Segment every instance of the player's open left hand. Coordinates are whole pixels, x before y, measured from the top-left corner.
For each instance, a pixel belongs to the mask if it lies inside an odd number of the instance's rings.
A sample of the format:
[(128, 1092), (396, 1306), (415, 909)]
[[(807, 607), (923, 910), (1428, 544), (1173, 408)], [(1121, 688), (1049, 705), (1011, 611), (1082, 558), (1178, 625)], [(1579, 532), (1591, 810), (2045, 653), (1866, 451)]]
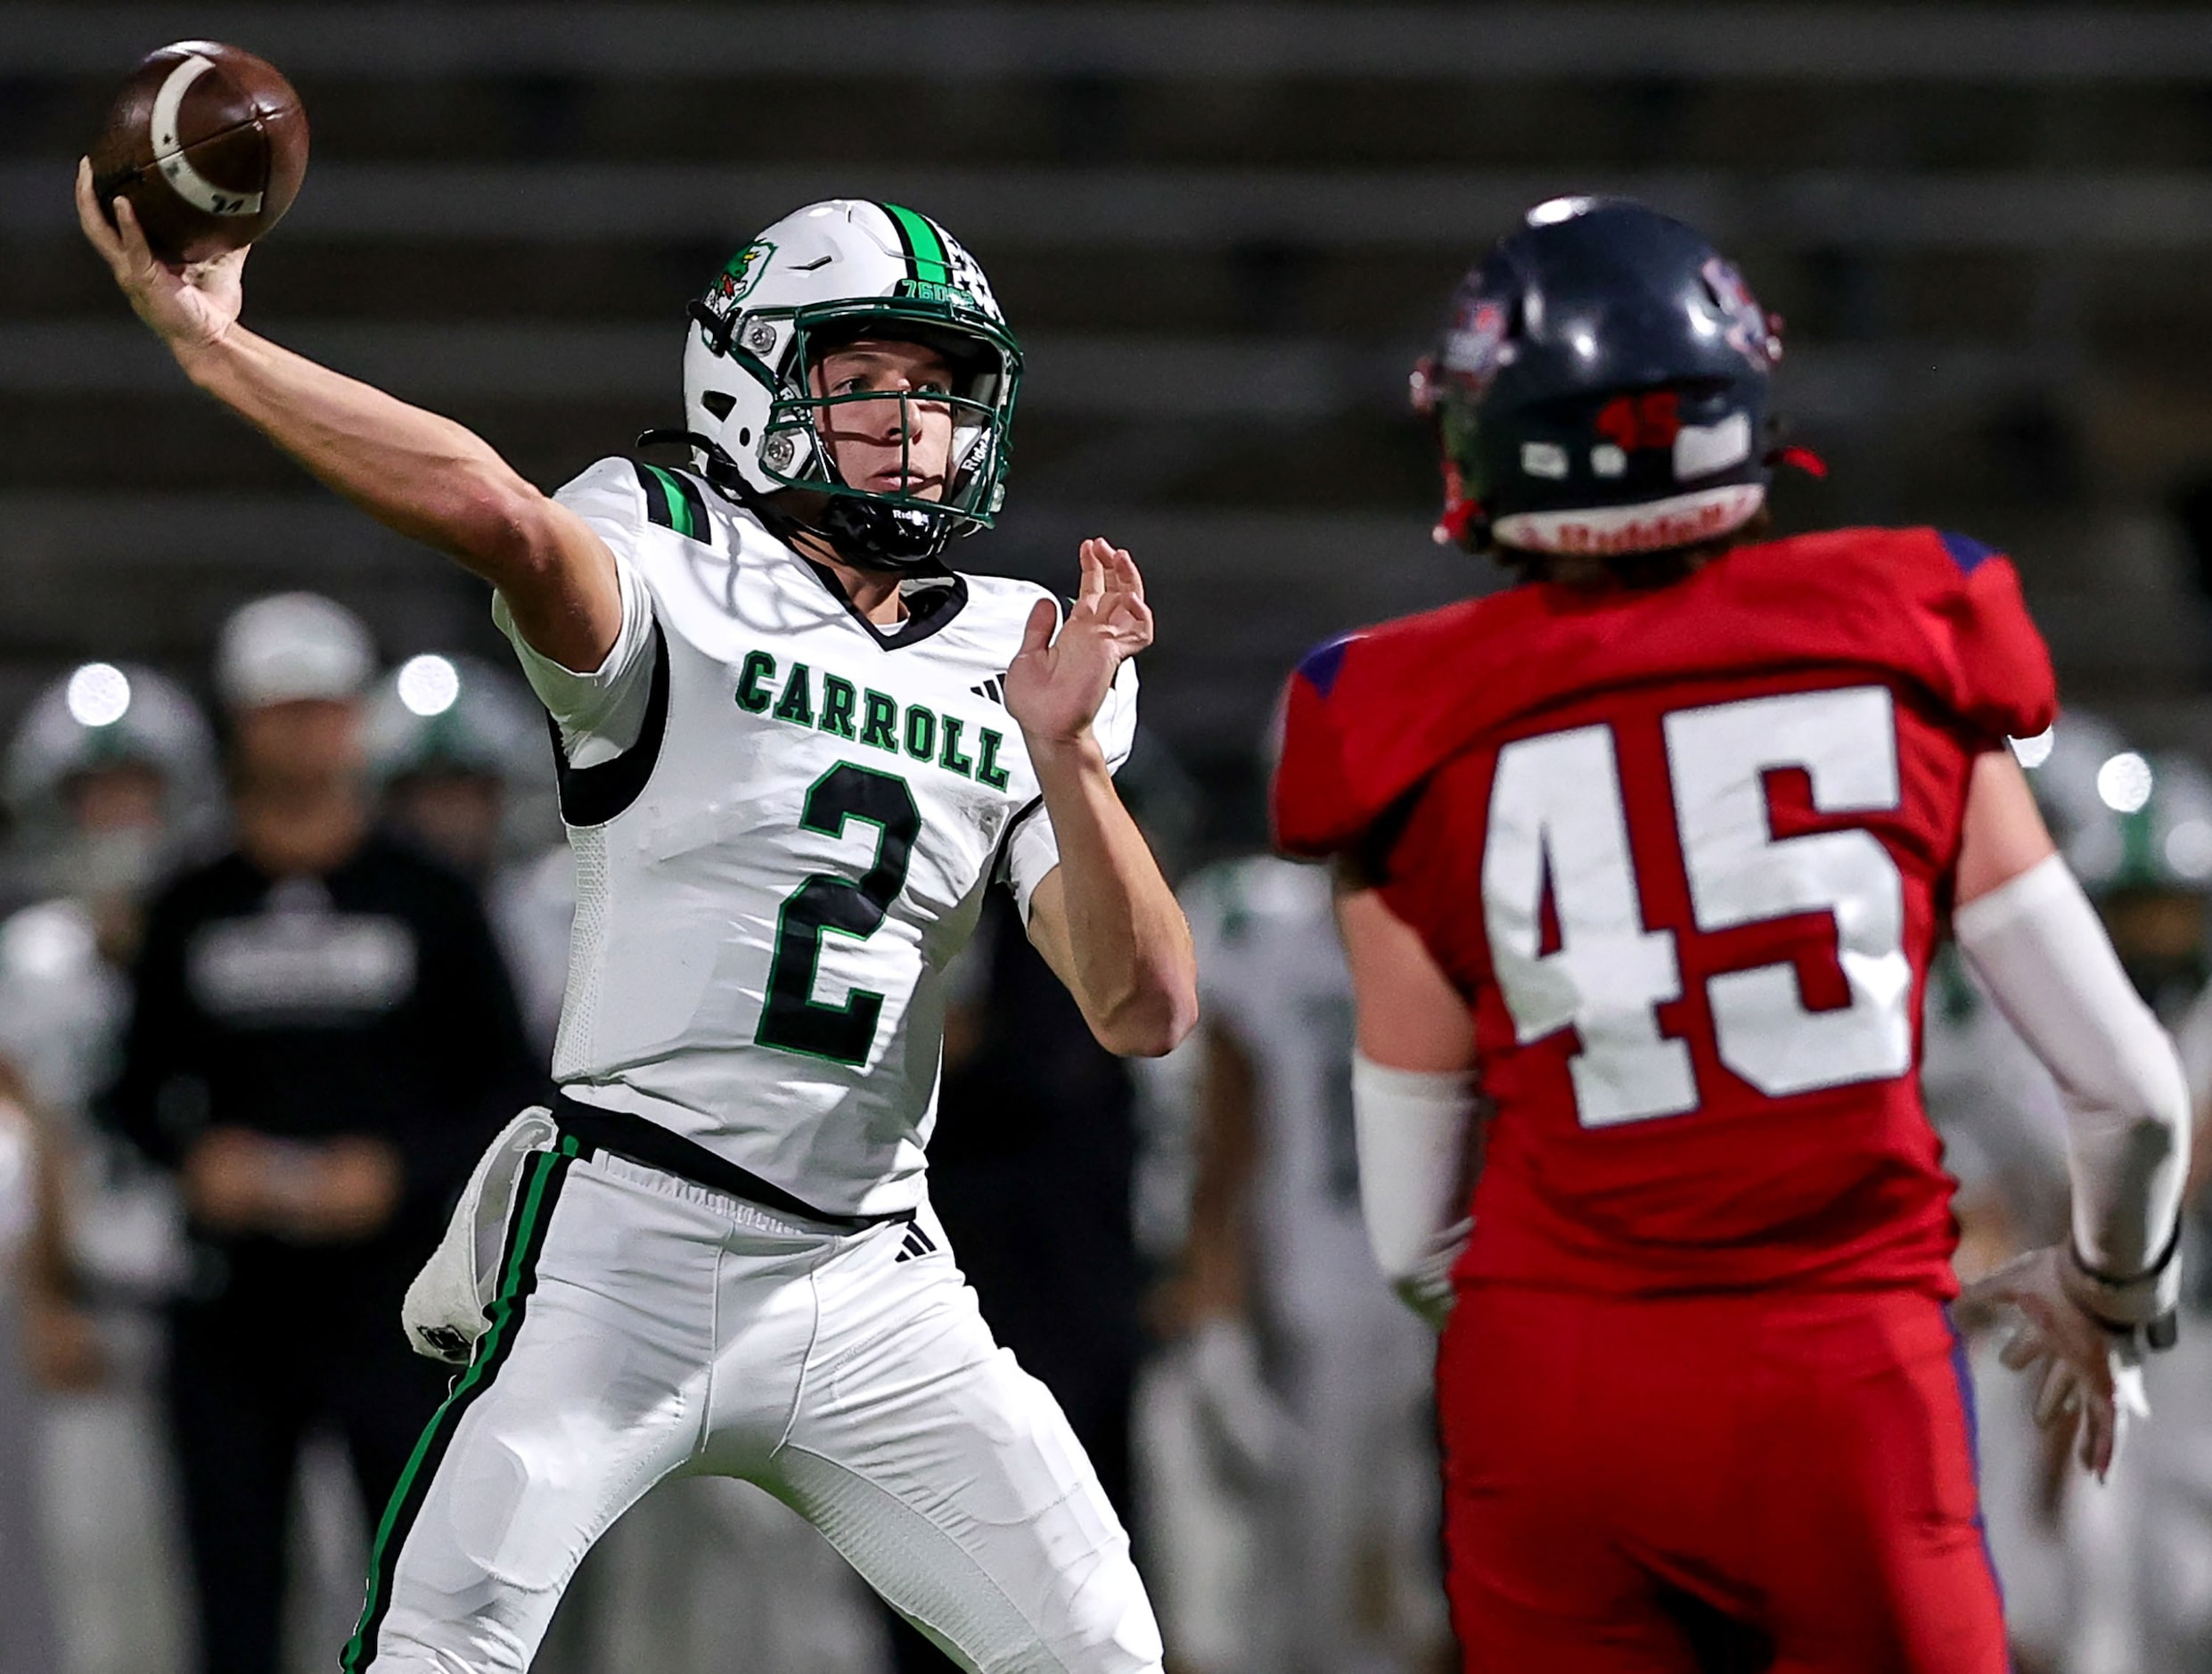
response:
[(2104, 1480), (2130, 1425), (2151, 1416), (2135, 1333), (2113, 1327), (2092, 1315), (2069, 1292), (2060, 1267), (2068, 1255), (2055, 1245), (2023, 1254), (1965, 1288), (1959, 1301), (1962, 1310), (2007, 1309), (2014, 1316), (2011, 1333), (2000, 1357), (2005, 1366), (2040, 1380), (2034, 1413), (2038, 1424), (2074, 1432), (2076, 1455), (2082, 1466)]
[(1090, 538), (1081, 545), (1081, 588), (1056, 637), (1053, 630), (1056, 612), (1050, 601), (1038, 601), (1027, 623), (1022, 647), (1004, 678), (1005, 704), (1033, 745), (1075, 742), (1086, 736), (1122, 661), (1151, 644), (1154, 620), (1145, 602), (1142, 577), (1129, 554), (1102, 538)]
[(242, 303), (242, 269), (248, 250), (244, 246), (209, 260), (176, 268), (164, 263), (151, 250), (128, 200), (119, 197), (112, 205), (116, 221), (111, 226), (94, 197), (90, 160), (80, 159), (75, 193), (80, 226), (140, 317), (173, 349), (180, 351), (218, 342), (239, 316)]

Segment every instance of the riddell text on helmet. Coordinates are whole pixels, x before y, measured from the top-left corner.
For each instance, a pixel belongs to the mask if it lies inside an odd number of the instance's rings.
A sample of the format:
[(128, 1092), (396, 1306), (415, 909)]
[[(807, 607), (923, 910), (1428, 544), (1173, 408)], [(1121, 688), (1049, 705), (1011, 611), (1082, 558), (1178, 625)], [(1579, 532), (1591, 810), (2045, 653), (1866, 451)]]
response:
[(1517, 548), (1553, 554), (1613, 555), (1663, 550), (1716, 537), (1740, 526), (1757, 513), (1766, 497), (1763, 483), (1732, 484), (1637, 505), (1519, 513), (1502, 518), (1495, 524), (1495, 538)]

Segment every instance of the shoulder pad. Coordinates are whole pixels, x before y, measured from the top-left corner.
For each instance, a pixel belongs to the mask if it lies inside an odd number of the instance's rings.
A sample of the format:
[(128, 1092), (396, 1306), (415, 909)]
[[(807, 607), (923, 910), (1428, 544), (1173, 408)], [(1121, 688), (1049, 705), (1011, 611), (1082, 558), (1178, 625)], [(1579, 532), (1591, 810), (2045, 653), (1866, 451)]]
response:
[(622, 557), (637, 556), (637, 538), (647, 528), (659, 527), (712, 546), (715, 524), (700, 484), (689, 473), (619, 456), (600, 459), (554, 493), (553, 499), (578, 514)]
[(1484, 661), (1470, 640), (1493, 607), (1479, 598), (1385, 624), (1325, 644), (1306, 656), (1290, 679), (1282, 708), (1283, 734), (1271, 798), (1275, 847), (1286, 855), (1314, 859), (1355, 848), (1372, 825), (1451, 753), (1485, 718)]
[(635, 464), (626, 457), (611, 456), (596, 461), (555, 491), (553, 498), (586, 519), (634, 526), (644, 521), (645, 513)]

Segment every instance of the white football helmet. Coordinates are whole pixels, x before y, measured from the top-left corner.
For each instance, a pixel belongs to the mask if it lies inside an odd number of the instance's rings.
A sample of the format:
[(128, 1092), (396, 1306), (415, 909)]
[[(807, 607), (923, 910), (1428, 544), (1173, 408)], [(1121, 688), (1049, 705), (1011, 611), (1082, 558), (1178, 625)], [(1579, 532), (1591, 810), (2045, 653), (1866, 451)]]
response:
[[(221, 800), (213, 736), (199, 708), (181, 688), (148, 667), (90, 661), (47, 687), (31, 702), (8, 747), (0, 780), (23, 853), (42, 885), (68, 890), (137, 887), (152, 876), (165, 855), (195, 843), (221, 823)], [(86, 833), (78, 831), (68, 799), (71, 784), (86, 775), (118, 767), (140, 767), (158, 774), (162, 785), (162, 833)]]
[[(984, 275), (969, 253), (931, 219), (897, 205), (835, 199), (803, 208), (771, 226), (736, 254), (692, 307), (684, 373), (687, 431), (703, 472), (772, 521), (822, 534), (847, 561), (866, 568), (899, 570), (931, 566), (949, 539), (990, 525), (1004, 502), (1009, 434), (1022, 359)], [(907, 400), (902, 394), (814, 395), (807, 373), (822, 351), (862, 335), (927, 342), (953, 362), (957, 386), (946, 399), (953, 409), (955, 438), (943, 498), (858, 490), (842, 481), (817, 425), (823, 409), (853, 400)], [(792, 488), (823, 497), (802, 519), (787, 499), (764, 505), (761, 498)]]

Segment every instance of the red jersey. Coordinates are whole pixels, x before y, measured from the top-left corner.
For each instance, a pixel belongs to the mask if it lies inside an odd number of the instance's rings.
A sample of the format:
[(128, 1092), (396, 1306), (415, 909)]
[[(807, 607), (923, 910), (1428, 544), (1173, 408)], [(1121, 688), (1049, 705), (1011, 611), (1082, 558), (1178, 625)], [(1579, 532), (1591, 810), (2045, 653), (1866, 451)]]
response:
[(2054, 718), (2054, 677), (2009, 561), (1964, 537), (1859, 529), (1738, 548), (1671, 586), (1593, 592), (1538, 582), (1385, 626), (1314, 652), (1292, 678), (1273, 808), (1278, 845), (1298, 856), (1359, 850), (1379, 867), (1384, 895), (1472, 1003), (1484, 1089), (1496, 1107), (1462, 1276), (1636, 1295), (1757, 1287), (1901, 1284), (1952, 1294), (1950, 1189), (1917, 1087), (1921, 992), (1954, 867), (1973, 759)]

